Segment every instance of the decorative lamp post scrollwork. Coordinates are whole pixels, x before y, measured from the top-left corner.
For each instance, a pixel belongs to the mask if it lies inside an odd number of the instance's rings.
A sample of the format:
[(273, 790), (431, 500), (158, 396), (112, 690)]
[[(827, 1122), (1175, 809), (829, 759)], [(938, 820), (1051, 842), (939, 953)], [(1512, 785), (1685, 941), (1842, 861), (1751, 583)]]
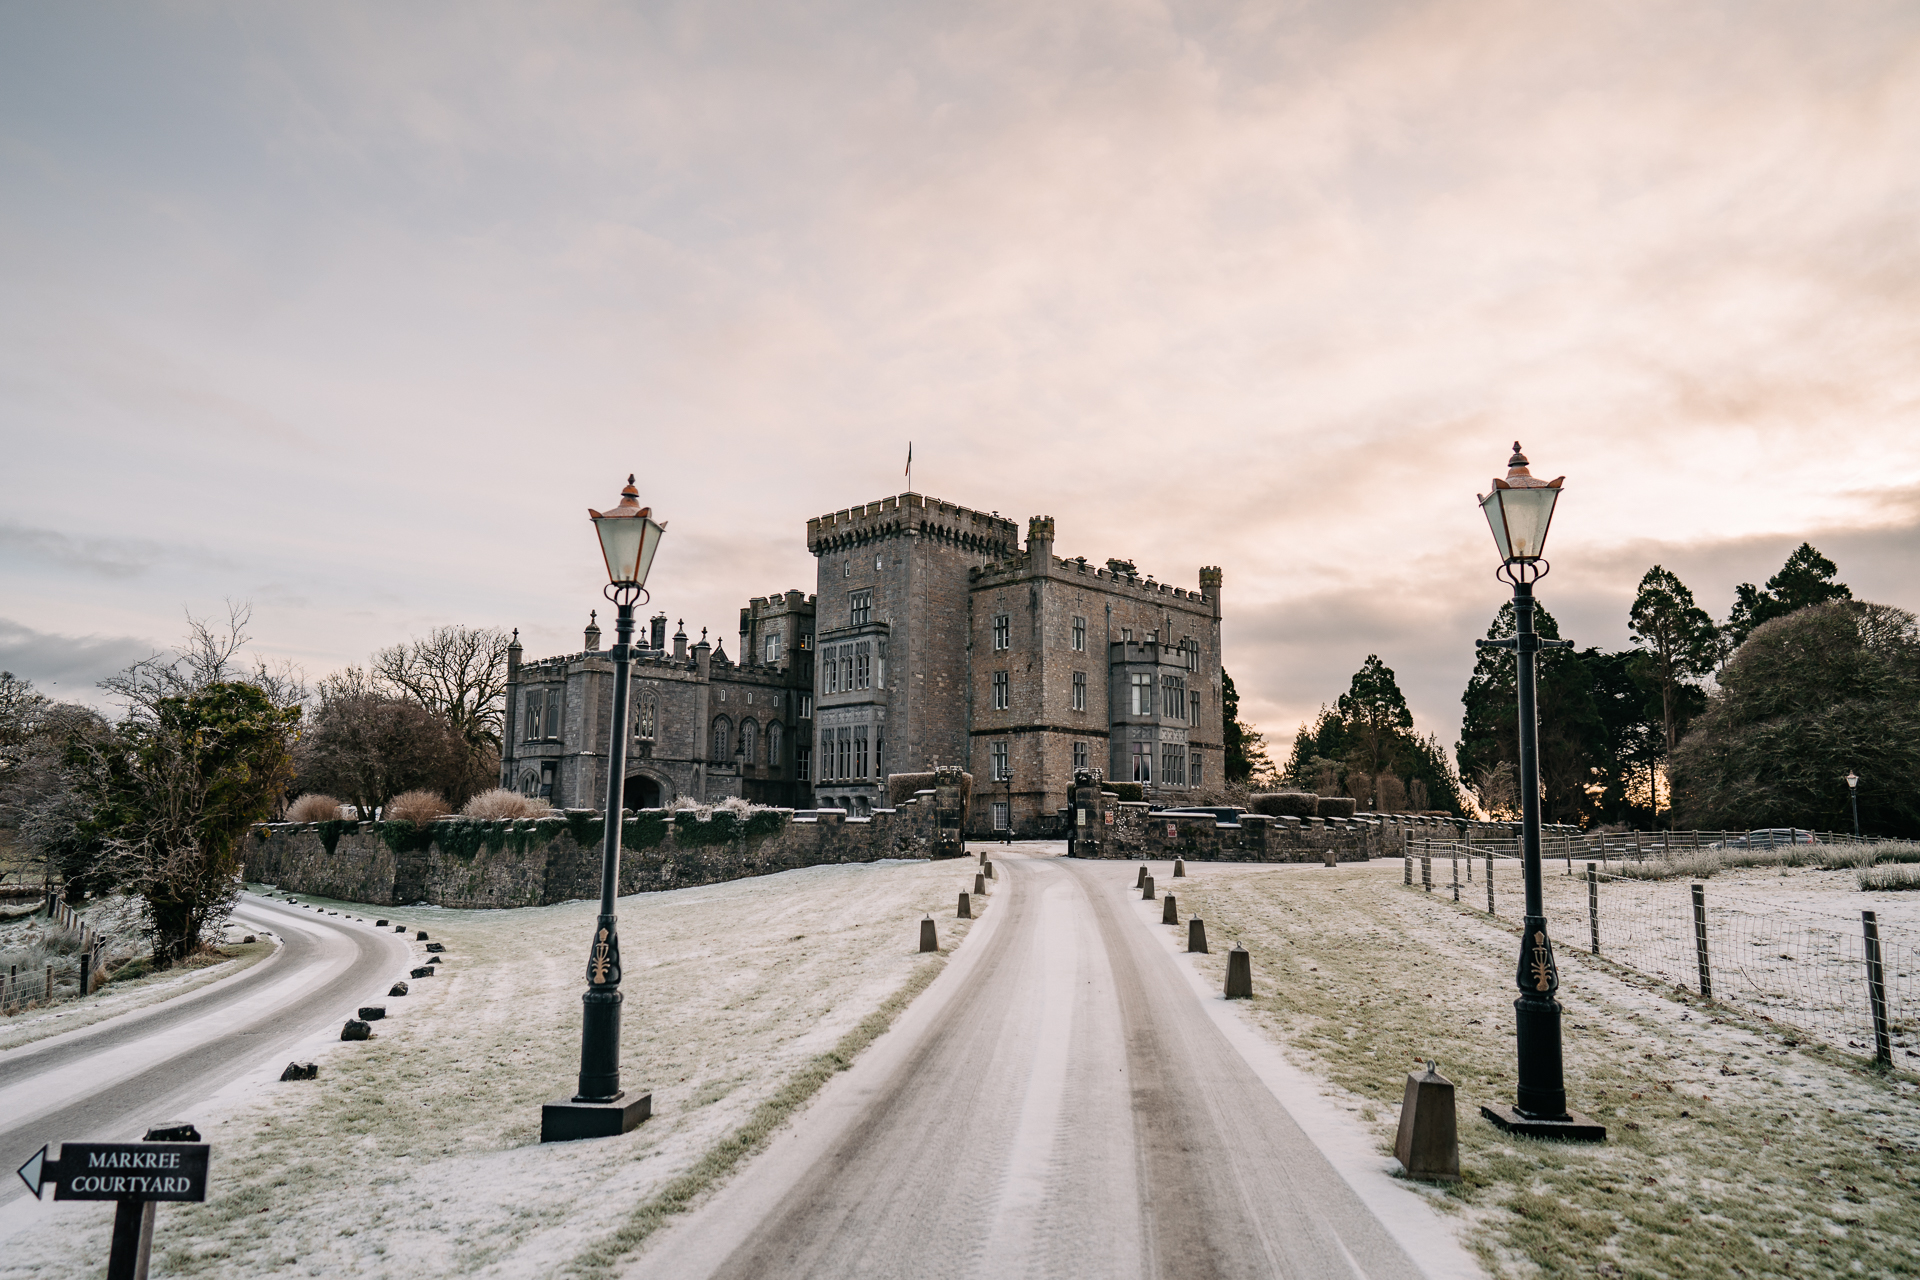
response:
[(609, 580), (604, 593), (617, 607), (616, 639), (610, 653), (614, 666), (600, 904), (587, 962), (580, 1070), (575, 1094), (543, 1107), (542, 1141), (616, 1135), (632, 1129), (650, 1114), (651, 1094), (627, 1095), (620, 1085), (621, 967), (616, 917), (626, 752), (629, 727), (629, 685), (635, 605), (649, 598), (644, 585), (666, 525), (652, 519), (650, 508), (640, 506), (632, 474), (615, 507), (604, 512), (588, 509), (600, 540)]
[(1604, 1141), (1605, 1128), (1567, 1108), (1564, 1083), (1558, 973), (1544, 912), (1540, 836), (1540, 796), (1536, 699), (1536, 655), (1540, 649), (1572, 647), (1568, 640), (1542, 640), (1535, 631), (1533, 585), (1549, 571), (1543, 548), (1564, 477), (1544, 482), (1531, 476), (1527, 459), (1516, 441), (1506, 479), (1493, 479), (1491, 492), (1479, 498), (1502, 561), (1496, 575), (1512, 587), (1517, 634), (1503, 640), (1476, 640), (1477, 646), (1509, 649), (1515, 653), (1525, 915), (1516, 979), (1520, 994), (1515, 1002), (1518, 1079), (1516, 1106), (1484, 1106), (1481, 1113), (1501, 1128), (1531, 1135)]

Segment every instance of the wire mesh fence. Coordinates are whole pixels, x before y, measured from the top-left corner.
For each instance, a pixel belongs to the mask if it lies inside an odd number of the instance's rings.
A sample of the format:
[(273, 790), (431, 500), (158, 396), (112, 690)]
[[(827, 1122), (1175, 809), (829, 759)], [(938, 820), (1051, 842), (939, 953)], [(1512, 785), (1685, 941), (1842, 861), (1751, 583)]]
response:
[[(1920, 1057), (1920, 949), (1909, 932), (1880, 924), (1873, 911), (1852, 917), (1725, 893), (1685, 877), (1652, 878), (1640, 873), (1646, 858), (1622, 860), (1609, 872), (1575, 840), (1565, 839), (1551, 857), (1543, 839), (1543, 901), (1559, 951), (1586, 950), (1658, 979), (1733, 1004), (1839, 1047), (1874, 1053), (1881, 1061)], [(1472, 844), (1414, 839), (1405, 848), (1405, 883), (1517, 922), (1525, 913), (1524, 885), (1515, 841)], [(1692, 842), (1664, 853), (1669, 866), (1683, 866)]]
[(105, 938), (63, 901), (50, 894), (40, 909), (54, 932), (41, 936), (34, 945), (0, 951), (0, 1015), (7, 1016), (88, 994), (98, 986)]

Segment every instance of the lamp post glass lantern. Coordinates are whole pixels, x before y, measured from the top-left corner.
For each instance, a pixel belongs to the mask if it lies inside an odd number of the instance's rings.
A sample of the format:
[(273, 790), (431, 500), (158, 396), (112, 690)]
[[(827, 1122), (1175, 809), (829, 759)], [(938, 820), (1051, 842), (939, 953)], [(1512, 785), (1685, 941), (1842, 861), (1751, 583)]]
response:
[(650, 1094), (624, 1102), (619, 1070), (622, 975), (615, 908), (618, 886), (626, 752), (630, 716), (629, 679), (636, 604), (649, 599), (644, 585), (666, 525), (652, 520), (650, 508), (640, 506), (632, 474), (615, 507), (603, 512), (588, 508), (601, 545), (609, 580), (603, 592), (616, 606), (616, 640), (610, 652), (614, 674), (602, 860), (601, 899), (586, 967), (581, 1058), (576, 1091), (569, 1102), (548, 1104), (543, 1117), (543, 1141), (621, 1133), (645, 1119), (650, 1110)]
[(1557, 967), (1544, 913), (1540, 837), (1540, 797), (1536, 695), (1536, 654), (1542, 649), (1571, 647), (1571, 641), (1541, 639), (1535, 630), (1533, 585), (1550, 570), (1543, 549), (1564, 476), (1548, 481), (1535, 479), (1517, 441), (1504, 479), (1494, 478), (1491, 492), (1478, 499), (1502, 562), (1496, 575), (1512, 587), (1517, 634), (1502, 640), (1476, 640), (1476, 646), (1510, 649), (1515, 655), (1525, 914), (1516, 978), (1519, 995), (1515, 1002), (1518, 1084), (1515, 1108), (1483, 1108), (1483, 1113), (1503, 1127), (1532, 1134), (1603, 1139), (1605, 1130), (1567, 1110), (1564, 1082)]
[(1846, 778), (1849, 790), (1853, 821), (1854, 835), (1857, 842), (1861, 839), (1861, 831), (1858, 810), (1857, 788), (1860, 780), (1857, 775), (1850, 771)]

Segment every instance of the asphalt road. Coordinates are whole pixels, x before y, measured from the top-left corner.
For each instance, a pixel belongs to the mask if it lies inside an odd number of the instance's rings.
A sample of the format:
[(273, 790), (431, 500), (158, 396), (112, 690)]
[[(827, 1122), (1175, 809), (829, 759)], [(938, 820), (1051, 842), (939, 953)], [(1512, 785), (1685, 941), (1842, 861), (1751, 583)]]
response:
[(1139, 915), (1130, 864), (1027, 856), (992, 848), (1001, 876), (989, 910), (936, 985), (786, 1133), (711, 1202), (654, 1240), (629, 1273), (665, 1277), (1126, 1277), (1407, 1277), (1458, 1269), (1451, 1239), (1424, 1268), (1344, 1179), (1227, 1034), (1187, 966)]
[(248, 1072), (280, 1072), (294, 1047), (325, 1026), (342, 1022), (404, 974), (410, 952), (404, 939), (390, 931), (247, 894), (233, 912), (236, 923), (272, 932), (281, 944), (275, 953), (234, 977), (187, 995), (0, 1054), (0, 1207), (27, 1192), (12, 1172), (45, 1143), (65, 1140), (136, 1141), (149, 1125), (171, 1120), (195, 1120), (194, 1106)]

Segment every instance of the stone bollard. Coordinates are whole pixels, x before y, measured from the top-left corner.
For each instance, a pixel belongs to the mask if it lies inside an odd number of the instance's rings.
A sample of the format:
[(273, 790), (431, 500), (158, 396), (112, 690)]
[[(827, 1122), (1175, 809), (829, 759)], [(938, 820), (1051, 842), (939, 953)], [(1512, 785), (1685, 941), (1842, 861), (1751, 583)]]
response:
[(958, 902), (956, 918), (963, 919), (972, 919), (970, 896), (966, 891), (961, 891), (958, 896)]
[(994, 864), (990, 861), (984, 863), (986, 878), (990, 880), (997, 878), (995, 872)]
[(1173, 878), (1185, 878), (1186, 874), (1184, 867), (1184, 861), (1180, 859), (1176, 859), (1172, 874)]
[(1452, 1181), (1460, 1180), (1454, 1085), (1437, 1073), (1436, 1062), (1428, 1061), (1423, 1071), (1409, 1073), (1394, 1153), (1411, 1178)]
[(418, 979), (433, 976), (436, 971), (430, 966), (423, 966), (414, 968), (410, 971), (409, 978)]
[(314, 1063), (306, 1063), (290, 1062), (285, 1069), (280, 1077), (280, 1081), (290, 1081), (309, 1080), (317, 1078), (319, 1067)]
[(1229, 953), (1225, 985), (1225, 997), (1229, 999), (1236, 998), (1251, 998), (1253, 994), (1251, 976), (1250, 955), (1237, 941)]
[(390, 922), (385, 919), (380, 919), (375, 922), (375, 927), (382, 928), (388, 927)]
[(1148, 877), (1148, 867), (1143, 863), (1138, 870), (1135, 888), (1139, 887), (1145, 883)]
[(1189, 925), (1188, 952), (1209, 953), (1204, 925), (1200, 917), (1196, 916), (1191, 918)]
[(396, 981), (390, 989), (388, 993), (389, 997), (403, 997), (407, 995), (409, 990), (407, 982), (403, 981)]
[(1144, 878), (1141, 885), (1143, 900), (1150, 901), (1155, 898), (1155, 883), (1153, 877), (1149, 875)]
[(377, 1005), (361, 1006), (358, 1010), (358, 1016), (361, 1020), (370, 1022), (376, 1020), (384, 1019), (386, 1012), (385, 1006)]
[(985, 895), (987, 891), (984, 874), (977, 873), (975, 878), (974, 893)]
[(371, 1038), (372, 1031), (369, 1022), (353, 1019), (346, 1022), (339, 1038), (344, 1041), (363, 1041)]
[(444, 944), (437, 942), (429, 942), (425, 948), (428, 953), (443, 953), (445, 950)]
[(1178, 925), (1178, 919), (1175, 895), (1170, 892), (1163, 898), (1164, 904), (1162, 923), (1170, 925)]
[(407, 932), (407, 929), (405, 925), (396, 925), (393, 930), (397, 933), (403, 934)]
[(415, 940), (424, 942), (428, 940), (428, 936), (427, 932), (423, 930), (418, 930), (416, 934)]
[(920, 930), (920, 944), (919, 949), (922, 953), (938, 951), (938, 944), (936, 927), (930, 916), (923, 919)]

